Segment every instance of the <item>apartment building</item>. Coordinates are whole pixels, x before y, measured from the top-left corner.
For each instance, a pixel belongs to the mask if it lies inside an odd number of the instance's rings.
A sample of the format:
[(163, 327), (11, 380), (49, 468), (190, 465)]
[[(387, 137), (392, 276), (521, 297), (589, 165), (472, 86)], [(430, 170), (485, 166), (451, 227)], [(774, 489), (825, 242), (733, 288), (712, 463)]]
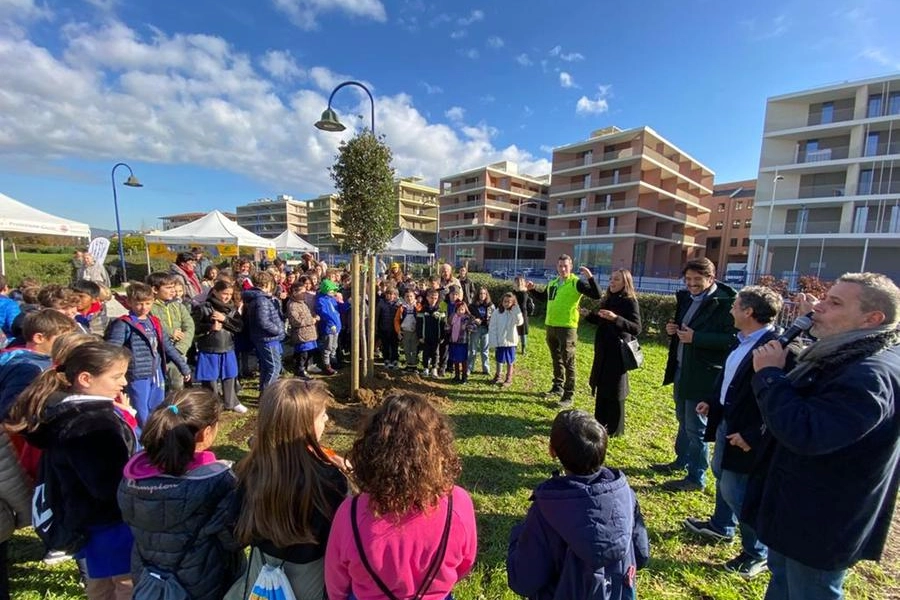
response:
[(279, 195), (276, 199), (264, 198), (249, 203), (236, 208), (238, 224), (258, 235), (268, 238), (275, 238), (287, 229), (300, 236), (306, 236), (308, 231), (307, 208), (306, 202), (295, 200), (291, 195)]
[(550, 258), (564, 253), (572, 256), (576, 265), (585, 265), (604, 271), (616, 268), (629, 268), (635, 276), (671, 277), (679, 275), (687, 259), (704, 255), (710, 209), (703, 203), (713, 192), (713, 171), (646, 126), (622, 131), (616, 126), (594, 131), (588, 139), (554, 149), (547, 232), (547, 254)]
[[(203, 212), (190, 212), (158, 217), (161, 223), (160, 229), (166, 231), (192, 222), (204, 216), (209, 213)], [(223, 212), (227, 219), (236, 220), (237, 216), (235, 213)]]
[(394, 187), (398, 202), (396, 230), (406, 229), (417, 239), (428, 246), (432, 252), (435, 246), (438, 220), (438, 198), (439, 192), (437, 188), (425, 185), (420, 177), (407, 177), (396, 180)]
[(706, 245), (705, 256), (717, 264), (717, 274), (720, 279), (724, 279), (727, 265), (736, 263), (746, 265), (749, 251), (754, 199), (756, 191), (756, 180), (746, 180), (735, 182), (716, 184), (713, 189), (713, 195), (705, 198), (701, 204), (710, 209), (709, 220), (709, 229), (706, 235)]
[(456, 265), (467, 261), (483, 267), (486, 261), (499, 260), (510, 261), (518, 256), (519, 260), (544, 260), (549, 191), (549, 175), (535, 176), (519, 173), (517, 163), (504, 161), (443, 177), (440, 182), (440, 209), (438, 257)]
[(896, 278), (899, 272), (896, 259), (900, 229), (900, 74), (769, 97), (766, 106), (749, 261), (753, 272), (772, 274), (793, 283), (799, 275), (810, 274), (829, 279), (848, 271), (879, 271)]
[(306, 236), (307, 241), (319, 248), (320, 253), (337, 253), (342, 252), (343, 229), (337, 224), (340, 214), (340, 208), (337, 201), (339, 196), (333, 193), (323, 195), (307, 200), (308, 210), (308, 232)]

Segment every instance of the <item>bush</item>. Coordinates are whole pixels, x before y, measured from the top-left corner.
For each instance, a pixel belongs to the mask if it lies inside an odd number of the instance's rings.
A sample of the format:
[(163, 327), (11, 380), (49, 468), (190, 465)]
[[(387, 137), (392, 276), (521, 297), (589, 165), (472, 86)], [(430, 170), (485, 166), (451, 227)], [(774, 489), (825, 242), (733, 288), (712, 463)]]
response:
[(66, 285), (71, 282), (72, 274), (72, 268), (68, 256), (61, 255), (59, 261), (38, 260), (24, 257), (17, 260), (7, 260), (6, 269), (7, 279), (12, 287), (18, 286), (22, 279), (29, 277), (37, 278), (43, 285), (52, 283)]

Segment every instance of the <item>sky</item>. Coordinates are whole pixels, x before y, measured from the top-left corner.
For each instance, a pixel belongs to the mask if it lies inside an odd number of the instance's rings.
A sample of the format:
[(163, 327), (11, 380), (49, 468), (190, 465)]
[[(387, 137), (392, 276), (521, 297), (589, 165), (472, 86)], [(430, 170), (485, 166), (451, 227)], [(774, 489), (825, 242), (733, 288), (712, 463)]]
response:
[(895, 0), (757, 0), (749, 3), (724, 0), (583, 0), (576, 2), (533, 0), (187, 0), (0, 0), (0, 192), (38, 208), (107, 229), (115, 228), (110, 170), (120, 161), (130, 165), (144, 188), (121, 187), (128, 169), (116, 170), (122, 228), (157, 228), (160, 216), (190, 211), (227, 210), (256, 199), (285, 193), (302, 200), (334, 190), (328, 171), (342, 140), (371, 125), (369, 98), (352, 85), (337, 92), (333, 106), (349, 129), (340, 135), (314, 129), (334, 87), (346, 80), (362, 81), (374, 94), (375, 130), (392, 149), (397, 176), (419, 176), (436, 186), (441, 177), (501, 160), (518, 162), (520, 173), (548, 174), (553, 148), (587, 139), (593, 130), (613, 125), (624, 129), (648, 125), (714, 171), (717, 183), (756, 178), (766, 98), (784, 93), (900, 72), (900, 3)]

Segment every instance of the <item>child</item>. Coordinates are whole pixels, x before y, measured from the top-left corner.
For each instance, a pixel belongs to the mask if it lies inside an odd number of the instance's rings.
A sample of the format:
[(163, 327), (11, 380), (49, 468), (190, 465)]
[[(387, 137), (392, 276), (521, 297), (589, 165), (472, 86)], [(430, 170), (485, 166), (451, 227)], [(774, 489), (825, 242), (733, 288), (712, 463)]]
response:
[(238, 401), (236, 390), (236, 379), (238, 375), (238, 367), (235, 353), (234, 335), (240, 332), (243, 326), (241, 316), (231, 302), (234, 291), (233, 284), (227, 281), (217, 281), (209, 291), (206, 300), (194, 309), (197, 336), (197, 368), (196, 379), (202, 383), (204, 387), (214, 391), (220, 384), (225, 409), (241, 414), (247, 413), (247, 408)]
[(438, 348), (438, 365), (437, 378), (444, 378), (448, 368), (449, 359), (450, 333), (450, 321), (456, 311), (456, 306), (458, 302), (462, 301), (461, 287), (454, 285), (448, 286), (446, 296), (441, 301), (441, 311), (447, 315), (444, 328)]
[(408, 288), (404, 293), (404, 300), (399, 305), (396, 312), (394, 322), (395, 331), (400, 338), (404, 350), (406, 371), (416, 372), (418, 361), (418, 343), (417, 320), (416, 316), (419, 308), (416, 302), (416, 293), (414, 289)]
[[(151, 286), (154, 296), (154, 301), (150, 313), (159, 320), (164, 334), (172, 343), (185, 360), (193, 343), (195, 331), (195, 325), (188, 307), (181, 299), (184, 294), (184, 287), (179, 278), (169, 273), (157, 272), (147, 276), (146, 283)], [(170, 362), (165, 372), (167, 389), (171, 391), (176, 391), (184, 388), (184, 382), (174, 363)]]
[(425, 295), (425, 303), (421, 305), (417, 316), (418, 330), (417, 334), (422, 348), (423, 375), (437, 377), (438, 373), (437, 363), (439, 342), (444, 335), (446, 314), (440, 311), (439, 300), (439, 289), (428, 289)]
[(9, 297), (10, 288), (5, 275), (0, 275), (0, 348), (4, 347), (6, 338), (12, 337), (12, 325), (14, 320), (20, 311), (19, 303)]
[(49, 284), (40, 289), (37, 296), (38, 302), (42, 308), (49, 308), (60, 312), (74, 321), (78, 311), (78, 299), (75, 292), (71, 289), (57, 284)]
[(354, 443), (349, 456), (354, 466), (353, 476), (361, 491), (359, 496), (345, 500), (335, 514), (326, 549), (325, 577), (329, 600), (426, 597), (434, 600), (448, 597), (457, 581), (468, 574), (476, 560), (477, 536), (473, 503), (467, 492), (454, 484), (461, 470), (449, 419), (425, 397), (413, 393), (396, 392), (388, 396), (368, 421), (362, 434)]
[(389, 287), (384, 290), (383, 297), (379, 299), (376, 308), (376, 333), (381, 345), (381, 351), (385, 368), (392, 369), (399, 367), (399, 336), (395, 329), (394, 322), (399, 304), (397, 300), (397, 290), (393, 287)]
[(341, 319), (339, 305), (343, 303), (343, 296), (338, 292), (339, 286), (336, 280), (339, 274), (337, 271), (332, 271), (326, 279), (322, 281), (317, 298), (316, 313), (319, 318), (319, 348), (321, 352), (321, 363), (322, 374), (330, 376), (336, 373), (333, 365), (337, 362), (338, 340), (341, 329)]
[(296, 377), (303, 379), (309, 379), (308, 370), (310, 359), (310, 353), (315, 351), (317, 347), (317, 336), (316, 325), (321, 318), (317, 315), (313, 314), (306, 303), (307, 291), (307, 281), (293, 283), (291, 287), (291, 296), (287, 304), (287, 314), (291, 335), (291, 341), (294, 345), (294, 373)]
[(167, 361), (171, 360), (176, 364), (185, 381), (190, 381), (191, 373), (190, 368), (167, 336), (163, 334), (162, 327), (158, 319), (150, 313), (154, 300), (152, 289), (148, 285), (138, 282), (132, 282), (127, 289), (127, 299), (130, 309), (127, 314), (111, 322), (106, 334), (107, 341), (126, 348), (132, 352), (127, 375), (128, 380), (127, 393), (132, 406), (136, 411), (139, 428), (143, 427), (151, 411), (162, 402), (164, 395), (164, 377)]
[(259, 388), (260, 392), (278, 379), (282, 368), (282, 347), (281, 342), (285, 334), (284, 323), (277, 302), (272, 296), (275, 286), (274, 277), (266, 271), (259, 271), (252, 276), (253, 287), (242, 294), (243, 302), (242, 321), (255, 350), (259, 363)]
[(10, 539), (16, 530), (30, 525), (32, 484), (21, 467), (14, 447), (4, 427), (0, 426), (0, 600), (10, 600), (8, 569), (8, 548)]
[(245, 599), (263, 564), (282, 564), (297, 600), (320, 600), (324, 597), (324, 554), (333, 516), (337, 508), (348, 494), (348, 480), (338, 467), (343, 461), (320, 443), (328, 417), (326, 409), (332, 397), (322, 382), (286, 379), (273, 384), (260, 398), (255, 439), (246, 458), (236, 467), (239, 482), (237, 503), (239, 507), (236, 534), (243, 544), (252, 545), (249, 571), (234, 587), (226, 598)]
[(495, 349), (496, 372), (492, 384), (499, 384), (501, 375), (501, 365), (506, 364), (506, 376), (501, 386), (508, 387), (512, 381), (516, 349), (519, 341), (517, 328), (523, 323), (523, 316), (517, 304), (516, 298), (513, 292), (507, 292), (502, 296), (499, 309), (493, 313), (489, 323), (489, 347)]
[(455, 304), (455, 312), (450, 319), (448, 339), (449, 343), (448, 360), (454, 371), (453, 381), (457, 383), (466, 383), (468, 379), (468, 356), (469, 336), (474, 326), (467, 304), (460, 301)]
[(193, 388), (171, 394), (149, 417), (141, 437), (142, 450), (128, 461), (118, 492), (118, 501), (124, 521), (129, 525), (134, 536), (135, 553), (132, 575), (135, 584), (134, 596), (141, 599), (144, 586), (160, 585), (152, 580), (173, 576), (193, 600), (219, 600), (241, 574), (245, 563), (243, 554), (233, 535), (233, 517), (230, 513), (231, 495), (236, 487), (236, 479), (228, 462), (218, 460), (209, 449), (216, 439), (221, 402), (209, 389)]
[(483, 374), (490, 375), (489, 362), (489, 337), (488, 333), (490, 320), (494, 311), (494, 307), (488, 291), (485, 287), (480, 287), (476, 301), (470, 304), (469, 310), (474, 320), (476, 327), (470, 337), (469, 358), (468, 369), (470, 373), (474, 372), (476, 356), (480, 356), (480, 360)]
[(104, 336), (108, 323), (105, 306), (100, 298), (102, 292), (100, 286), (94, 282), (82, 280), (76, 282), (71, 286), (78, 299), (78, 313), (75, 317), (76, 322), (80, 325), (85, 333), (92, 333), (99, 336)]
[(45, 532), (45, 543), (52, 549), (77, 550), (76, 558), (82, 559), (86, 568), (85, 593), (90, 600), (131, 597), (130, 563), (132, 535), (122, 520), (116, 500), (116, 491), (122, 478), (122, 471), (135, 446), (133, 433), (114, 408), (113, 399), (125, 388), (129, 359), (128, 351), (121, 347), (98, 340), (79, 345), (62, 364), (41, 374), (19, 397), (10, 430), (22, 433), (29, 443), (41, 449), (39, 487), (42, 493), (34, 495), (37, 502), (51, 506), (36, 508), (33, 518), (36, 528)]
[(649, 558), (649, 542), (636, 497), (622, 471), (603, 467), (608, 440), (605, 429), (589, 414), (575, 409), (559, 412), (553, 423), (550, 438), (550, 456), (559, 459), (565, 470), (565, 475), (556, 474), (533, 490), (532, 504), (523, 523), (516, 525), (511, 532), (507, 563), (508, 584), (513, 591), (529, 598), (623, 599), (636, 597), (635, 570), (643, 567)]
[(521, 344), (521, 352), (523, 356), (526, 354), (529, 329), (529, 316), (533, 315), (535, 310), (535, 304), (533, 299), (527, 290), (524, 277), (519, 275), (514, 278), (514, 293), (519, 307), (523, 317), (523, 323), (518, 328), (519, 337)]

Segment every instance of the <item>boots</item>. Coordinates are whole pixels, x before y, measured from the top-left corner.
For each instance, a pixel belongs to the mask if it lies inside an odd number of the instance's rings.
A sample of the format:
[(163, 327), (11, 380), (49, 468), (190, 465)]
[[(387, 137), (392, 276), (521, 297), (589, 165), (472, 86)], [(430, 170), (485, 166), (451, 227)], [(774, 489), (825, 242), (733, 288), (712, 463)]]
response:
[(511, 386), (514, 368), (513, 364), (509, 363), (507, 366), (507, 370), (505, 379), (502, 385), (503, 388)]
[(500, 384), (501, 368), (502, 367), (498, 364), (496, 369), (496, 373), (491, 382), (492, 385), (496, 385)]

